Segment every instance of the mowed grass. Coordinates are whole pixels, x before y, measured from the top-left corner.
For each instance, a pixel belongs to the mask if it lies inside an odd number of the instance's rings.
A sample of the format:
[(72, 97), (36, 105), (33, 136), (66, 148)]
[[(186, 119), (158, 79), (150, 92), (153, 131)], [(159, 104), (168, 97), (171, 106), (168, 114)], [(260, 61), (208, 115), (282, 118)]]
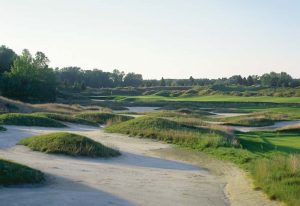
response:
[(88, 121), (95, 122), (101, 124), (106, 124), (110, 121), (121, 122), (126, 121), (132, 119), (133, 119), (133, 117), (124, 115), (120, 115), (112, 113), (104, 112), (85, 112), (87, 113), (82, 113), (75, 115), (75, 117), (83, 119)]
[(141, 117), (124, 122), (119, 123), (106, 127), (107, 132), (127, 134), (133, 136), (149, 138), (155, 139), (184, 146), (195, 149), (201, 149), (211, 147), (231, 146), (235, 142), (230, 135), (218, 130), (213, 130), (206, 128), (199, 128), (178, 123), (178, 122), (156, 117), (146, 116), (145, 117)]
[(63, 154), (73, 156), (77, 156), (100, 157), (111, 157), (120, 155), (120, 151), (105, 146), (100, 143), (88, 138), (87, 137), (71, 133), (60, 132), (58, 133), (54, 133), (45, 135), (35, 136), (27, 138), (20, 140), (18, 144), (24, 145), (35, 151), (46, 152), (44, 153)]
[(240, 132), (237, 132), (240, 142), (243, 148), (257, 156), (247, 167), (250, 171), (255, 181), (256, 186), (264, 190), (268, 194), (271, 199), (278, 199), (288, 204), (286, 205), (295, 206), (300, 205), (300, 201), (299, 197), (300, 193), (300, 139), (300, 135), (299, 131), (285, 129), (285, 131), (261, 131), (244, 133)]
[(4, 186), (10, 185), (29, 184), (33, 184), (40, 183), (44, 181), (44, 177), (43, 173), (39, 171), (23, 165), (6, 160), (0, 159), (0, 185), (6, 185)]
[(254, 153), (263, 153), (261, 154), (266, 155), (269, 153), (279, 152), (290, 153), (299, 153), (300, 155), (300, 133), (296, 131), (295, 132), (289, 131), (281, 131), (283, 132), (275, 131), (257, 131), (253, 132), (249, 132), (245, 133), (241, 132), (236, 132), (236, 134), (239, 138), (240, 142), (243, 147), (244, 148)]
[(31, 126), (51, 127), (66, 127), (65, 125), (55, 120), (51, 119), (47, 117), (37, 115), (33, 114), (13, 113), (8, 113), (6, 114), (1, 114), (0, 117), (0, 124), (9, 125)]
[(172, 97), (167, 97), (155, 95), (146, 95), (142, 96), (119, 96), (115, 97), (116, 100), (123, 101), (144, 101), (149, 102), (154, 101), (152, 102), (159, 101), (183, 101), (214, 102), (264, 102), (283, 103), (300, 103), (300, 97), (282, 97), (262, 96), (258, 96), (246, 97), (227, 95), (214, 95), (204, 96)]
[(53, 113), (44, 112), (40, 112), (38, 113), (34, 113), (35, 116), (45, 117), (48, 118), (53, 119), (58, 121), (67, 122), (73, 123), (86, 125), (93, 126), (98, 126), (98, 124), (96, 122), (87, 120), (82, 118), (77, 117), (65, 114)]

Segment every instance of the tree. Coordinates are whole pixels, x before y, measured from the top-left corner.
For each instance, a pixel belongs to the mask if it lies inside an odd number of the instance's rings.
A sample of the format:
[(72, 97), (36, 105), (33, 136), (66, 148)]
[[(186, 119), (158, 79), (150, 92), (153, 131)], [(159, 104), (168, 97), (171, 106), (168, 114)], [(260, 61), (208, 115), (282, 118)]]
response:
[(56, 77), (53, 70), (48, 67), (48, 58), (41, 52), (36, 53), (35, 57), (32, 57), (29, 51), (25, 49), (21, 56), (17, 57), (13, 64), (11, 71), (3, 73), (3, 82), (1, 86), (2, 94), (4, 96), (25, 101), (54, 101), (56, 96)]
[(247, 78), (247, 84), (250, 86), (254, 85), (254, 81), (252, 77), (252, 76), (249, 75)]
[(119, 70), (115, 69), (111, 75), (111, 77), (113, 81), (114, 86), (117, 87), (122, 86), (123, 82), (123, 79), (125, 75), (124, 71), (120, 72)]
[(162, 77), (160, 81), (160, 86), (161, 86), (165, 87), (166, 85), (166, 83), (163, 77)]
[(10, 70), (12, 65), (14, 61), (17, 57), (16, 53), (12, 50), (3, 45), (0, 48), (0, 74), (5, 73), (3, 72), (8, 71)]
[(124, 86), (131, 86), (136, 87), (141, 86), (143, 82), (143, 78), (141, 74), (129, 73), (124, 77)]

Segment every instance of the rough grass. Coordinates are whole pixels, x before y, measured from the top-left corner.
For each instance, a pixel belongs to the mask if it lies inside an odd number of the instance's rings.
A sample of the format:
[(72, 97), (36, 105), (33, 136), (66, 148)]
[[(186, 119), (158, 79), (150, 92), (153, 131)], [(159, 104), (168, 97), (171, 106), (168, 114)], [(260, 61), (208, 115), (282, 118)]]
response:
[(131, 120), (129, 119), (133, 119), (133, 117), (123, 115), (113, 114), (115, 113), (99, 112), (85, 112), (87, 113), (82, 113), (75, 115), (75, 117), (83, 119), (89, 121), (96, 122), (100, 124), (105, 124), (112, 121), (118, 121), (116, 122)]
[(45, 117), (33, 114), (12, 113), (6, 113), (8, 114), (1, 114), (0, 117), (0, 124), (9, 125), (31, 126), (53, 127), (66, 127), (65, 125), (55, 120)]
[(0, 185), (7, 185), (28, 184), (33, 184), (42, 182), (44, 180), (44, 176), (42, 172), (39, 171), (20, 164), (5, 160), (1, 159), (0, 160)]
[(214, 147), (229, 146), (233, 144), (231, 137), (224, 133), (220, 131), (203, 128), (198, 128), (182, 124), (171, 120), (154, 117), (141, 117), (124, 122), (119, 123), (108, 127), (106, 129), (107, 132), (119, 133), (128, 134), (134, 136), (150, 138), (161, 140), (170, 143), (178, 144), (184, 146), (196, 149), (201, 149), (209, 147)]
[(76, 117), (69, 115), (64, 114), (52, 113), (41, 112), (39, 113), (34, 113), (35, 116), (39, 116), (48, 118), (60, 121), (74, 123), (87, 125), (94, 126), (98, 126), (98, 124), (92, 121), (90, 121), (77, 117)]
[(291, 155), (287, 156), (281, 155), (276, 155), (269, 159), (259, 159), (254, 163), (251, 171), (255, 181), (256, 186), (262, 189), (268, 194), (271, 199), (278, 199), (286, 203), (290, 206), (299, 206), (300, 204), (300, 155)]
[(281, 113), (265, 112), (260, 112), (258, 113), (253, 113), (246, 115), (238, 116), (223, 118), (215, 118), (219, 121), (223, 121), (225, 125), (244, 126), (268, 126), (273, 125), (276, 121), (280, 121), (289, 120), (289, 116), (285, 114)]
[(111, 157), (120, 155), (120, 152), (114, 149), (105, 146), (100, 143), (83, 136), (71, 133), (60, 132), (58, 133), (54, 133), (45, 135), (35, 136), (27, 138), (20, 140), (19, 144), (27, 146), (31, 149), (35, 151), (39, 151), (47, 153), (62, 154), (73, 156), (77, 156), (100, 157)]

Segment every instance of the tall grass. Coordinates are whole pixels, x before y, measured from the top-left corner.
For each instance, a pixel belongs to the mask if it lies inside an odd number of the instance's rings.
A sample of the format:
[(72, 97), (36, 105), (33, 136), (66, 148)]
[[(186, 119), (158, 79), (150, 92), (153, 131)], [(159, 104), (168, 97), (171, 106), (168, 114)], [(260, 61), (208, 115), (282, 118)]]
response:
[(203, 128), (198, 128), (182, 124), (171, 120), (154, 117), (141, 117), (124, 122), (118, 123), (107, 127), (105, 131), (110, 132), (128, 134), (134, 136), (156, 139), (170, 143), (177, 144), (196, 149), (201, 149), (209, 147), (213, 147), (232, 146), (234, 138), (225, 133), (220, 131)]
[(254, 162), (251, 172), (254, 178), (257, 187), (261, 188), (269, 195), (271, 199), (277, 199), (285, 202), (291, 206), (300, 206), (300, 156), (294, 154), (286, 156), (282, 155), (276, 155), (268, 159), (259, 159)]

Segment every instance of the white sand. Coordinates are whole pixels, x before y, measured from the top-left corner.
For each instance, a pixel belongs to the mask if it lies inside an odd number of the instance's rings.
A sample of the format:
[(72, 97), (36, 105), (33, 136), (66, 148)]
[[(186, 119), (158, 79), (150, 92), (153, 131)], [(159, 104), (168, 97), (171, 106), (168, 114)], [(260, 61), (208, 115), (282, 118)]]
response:
[[(176, 157), (160, 158), (163, 153), (157, 152), (172, 149), (170, 145), (150, 140), (131, 138), (123, 135), (107, 134), (98, 128), (69, 124), (70, 128), (64, 129), (54, 129), (34, 127), (5, 126), (9, 130), (0, 134), (0, 157), (18, 162), (40, 170), (47, 174), (46, 184), (35, 187), (30, 186), (20, 187), (0, 188), (0, 205), (10, 206), (28, 205), (32, 206), (49, 205), (70, 205), (74, 206), (91, 205), (157, 205), (188, 206), (199, 205), (203, 206), (234, 205), (252, 205), (247, 203), (253, 202), (255, 206), (266, 205), (275, 205), (275, 203), (267, 200), (259, 191), (253, 195), (251, 186), (246, 177), (241, 173), (233, 173), (230, 180), (214, 172), (210, 172), (200, 167), (173, 160), (181, 158)], [(52, 155), (34, 152), (23, 146), (15, 146), (19, 139), (37, 134), (54, 132), (64, 130), (82, 134), (109, 146), (116, 147), (122, 152), (122, 156), (110, 159), (69, 157), (61, 155)], [(250, 195), (238, 197), (241, 193), (250, 191)], [(223, 170), (227, 173), (231, 171), (227, 168)], [(241, 197), (249, 198), (243, 201)]]

